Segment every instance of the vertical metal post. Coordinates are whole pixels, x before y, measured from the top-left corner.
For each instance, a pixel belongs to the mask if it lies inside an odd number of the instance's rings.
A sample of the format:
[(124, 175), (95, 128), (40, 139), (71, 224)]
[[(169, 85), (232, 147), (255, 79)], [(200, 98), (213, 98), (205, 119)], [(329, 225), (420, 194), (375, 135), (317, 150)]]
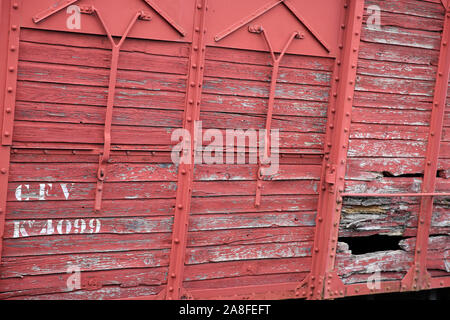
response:
[[(450, 7), (447, 7), (445, 16), (441, 43), (441, 47), (435, 86), (428, 141), (424, 173), (424, 177), (422, 185), (422, 193), (434, 193), (436, 185), (436, 177), (445, 113), (450, 67)], [(433, 196), (424, 196), (421, 199), (418, 221), (418, 228), (415, 251), (414, 263), (402, 281), (402, 290), (417, 290), (426, 289), (431, 287), (431, 277), (427, 270), (427, 251), (433, 211)]]
[(195, 122), (199, 120), (200, 116), (200, 107), (204, 69), (206, 42), (205, 43), (207, 0), (197, 0), (195, 3), (194, 34), (191, 48), (186, 97), (183, 126), (190, 134), (189, 148), (188, 149), (190, 161), (179, 163), (177, 191), (172, 238), (172, 244), (169, 263), (169, 269), (166, 295), (166, 299), (180, 299), (183, 293), (182, 285), (187, 242), (188, 227), (192, 190), (192, 186), (194, 171), (195, 148), (196, 144), (195, 138)]
[(0, 44), (1, 51), (0, 56), (0, 106), (1, 118), (0, 122), (2, 129), (2, 143), (0, 147), (0, 260), (1, 262), (2, 243), (4, 231), (8, 184), (8, 178), (12, 140), (16, 94), (16, 89), (18, 62), (19, 41), (20, 31), (20, 9), (22, 2), (21, 0), (13, 1), (1, 1)]
[(342, 206), (342, 193), (344, 192), (347, 158), (355, 82), (364, 7), (364, 0), (343, 0), (345, 15), (344, 21), (341, 26), (342, 33), (339, 45), (340, 51), (335, 63), (335, 69), (330, 100), (330, 109), (328, 115), (328, 125), (326, 139), (325, 153), (316, 225), (311, 272), (304, 282), (299, 286), (298, 290), (304, 289), (308, 299), (326, 299), (345, 295), (345, 286), (334, 271), (334, 265), (337, 246), (339, 225)]

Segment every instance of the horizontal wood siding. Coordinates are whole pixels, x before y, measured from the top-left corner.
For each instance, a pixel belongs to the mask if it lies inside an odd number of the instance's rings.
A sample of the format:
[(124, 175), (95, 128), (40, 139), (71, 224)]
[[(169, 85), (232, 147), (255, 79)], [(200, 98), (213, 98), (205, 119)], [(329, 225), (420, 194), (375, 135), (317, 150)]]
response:
[[(381, 31), (371, 30), (364, 22), (361, 43), (361, 49), (358, 62), (357, 77), (350, 140), (346, 187), (346, 193), (402, 193), (421, 192), (421, 185), (425, 164), (425, 158), (440, 45), (444, 11), (440, 1), (389, 1), (367, 0), (366, 7), (377, 4), (381, 9)], [(351, 255), (351, 249), (342, 244), (345, 249), (338, 253), (337, 266), (346, 283), (366, 282), (376, 269), (381, 270), (381, 280), (399, 280), (404, 276), (413, 260), (415, 239), (417, 228), (420, 198), (345, 198), (340, 228), (340, 237), (360, 237), (374, 235), (404, 236), (409, 246), (401, 246), (397, 250), (377, 252), (365, 255)], [(447, 258), (450, 247), (450, 209), (448, 198), (438, 197), (435, 201), (431, 232), (429, 255), (429, 267), (433, 275), (444, 275), (449, 273)], [(450, 120), (447, 112), (438, 167), (441, 174), (437, 181), (436, 192), (447, 192), (450, 187), (450, 181), (445, 173), (450, 169), (450, 146), (449, 142)]]
[[(310, 268), (321, 166), (330, 82), (333, 63), (333, 59), (288, 55), (282, 59), (276, 92), (276, 102), (274, 108), (273, 129), (280, 129), (280, 170), (268, 181), (263, 181), (261, 207), (254, 206), (258, 165), (254, 164), (228, 164), (196, 165), (192, 204), (194, 210), (208, 198), (208, 206), (192, 212), (190, 226), (185, 283), (186, 288), (201, 289), (289, 282), (298, 282), (305, 277)], [(256, 130), (265, 128), (271, 73), (271, 58), (269, 53), (210, 47), (206, 51), (204, 94), (200, 117), (204, 131), (210, 128), (224, 130), (229, 129)], [(192, 242), (199, 234), (198, 221), (209, 230), (210, 240), (194, 252)]]
[[(21, 34), (13, 142), (7, 196), (5, 231), (0, 272), (0, 299), (115, 299), (157, 295), (166, 288), (178, 183), (178, 166), (172, 162), (172, 133), (183, 126), (191, 46), (187, 43), (128, 38), (125, 42), (120, 55), (112, 128), (112, 155), (108, 164), (101, 213), (94, 213), (99, 155), (102, 150), (111, 58), (110, 44), (104, 36), (22, 28)], [(245, 149), (246, 164), (197, 164), (194, 169), (183, 286), (187, 290), (216, 289), (267, 284), (298, 283), (310, 273), (329, 103), (330, 86), (335, 60), (330, 58), (288, 54), (281, 60), (271, 127), (280, 131), (280, 167), (278, 172), (262, 182), (261, 206), (255, 207), (258, 164), (248, 164), (248, 158), (255, 150)], [(372, 30), (363, 22), (347, 162), (346, 192), (420, 193), (438, 62), (444, 11), (440, 0), (365, 0), (366, 6), (377, 5), (381, 8), (381, 30)], [(215, 129), (223, 133), (230, 129), (265, 129), (272, 68), (271, 55), (267, 52), (208, 46), (205, 52), (204, 75), (200, 111), (203, 131)], [(398, 248), (363, 254), (352, 254), (352, 247), (343, 240), (338, 243), (336, 262), (338, 273), (346, 284), (366, 282), (375, 270), (380, 270), (381, 280), (400, 280), (413, 262), (420, 198), (345, 198), (339, 236), (356, 238), (378, 235), (401, 236)], [(440, 197), (435, 200), (429, 250), (428, 267), (433, 276), (448, 276), (450, 241), (450, 198)], [(447, 102), (436, 189), (440, 192), (450, 191), (450, 96)], [(67, 284), (70, 267), (79, 267), (81, 272), (81, 289), (71, 291)]]
[[(121, 298), (158, 294), (166, 283), (177, 182), (177, 167), (170, 159), (171, 142), (170, 135), (174, 129), (182, 127), (189, 45), (145, 40), (127, 39), (120, 56), (112, 131), (113, 155), (108, 168), (103, 198), (103, 212), (97, 215), (93, 210), (98, 168), (98, 151), (102, 149), (111, 52), (109, 43), (102, 37), (23, 29), (21, 35), (16, 112), (10, 172), (3, 255), (0, 277), (1, 298), (52, 298), (73, 299)], [(69, 266), (80, 267), (82, 289), (71, 292), (67, 286)], [(199, 231), (197, 242), (206, 241), (205, 231)], [(160, 152), (116, 151), (115, 150), (158, 150)]]

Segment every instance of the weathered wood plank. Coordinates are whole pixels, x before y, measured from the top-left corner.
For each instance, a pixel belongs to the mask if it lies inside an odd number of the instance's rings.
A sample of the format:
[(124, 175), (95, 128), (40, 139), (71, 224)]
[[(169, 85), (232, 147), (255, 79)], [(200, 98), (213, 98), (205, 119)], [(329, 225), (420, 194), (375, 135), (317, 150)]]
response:
[[(21, 30), (21, 41), (32, 42), (40, 44), (48, 44), (79, 48), (96, 48), (108, 50), (110, 53), (111, 47), (109, 41), (107, 41), (106, 36), (89, 35), (78, 33), (70, 33), (47, 30), (43, 31), (39, 30), (25, 28)], [(124, 43), (122, 47), (123, 51), (137, 52), (180, 57), (189, 57), (189, 44), (177, 42), (167, 42), (147, 40), (129, 38)]]
[(257, 276), (247, 276), (235, 278), (227, 278), (215, 280), (189, 281), (185, 283), (185, 288), (193, 290), (198, 289), (221, 289), (245, 286), (268, 285), (272, 284), (289, 283), (300, 283), (307, 275), (306, 271), (301, 273), (276, 274)]
[[(267, 113), (267, 98), (240, 97), (226, 96), (219, 96), (215, 94), (209, 94), (205, 93), (202, 98), (201, 113), (208, 112), (234, 113), (239, 114), (256, 114), (264, 117)], [(284, 99), (277, 97), (273, 112), (274, 112), (274, 116), (288, 116), (321, 117), (326, 118), (328, 105), (327, 102), (305, 101), (301, 100), (302, 97), (298, 97), (298, 100)]]
[(198, 264), (212, 262), (262, 259), (287, 258), (292, 258), (307, 257), (311, 255), (311, 250), (312, 242), (293, 242), (286, 244), (278, 244), (274, 243), (259, 245), (245, 246), (226, 246), (199, 248), (187, 248), (186, 264)]
[[(429, 126), (399, 125), (392, 124), (388, 122), (396, 122), (393, 120), (391, 121), (381, 121), (377, 124), (373, 123), (352, 123), (351, 128), (351, 138), (355, 144), (360, 143), (362, 140), (370, 142), (372, 140), (384, 140), (390, 142), (393, 140), (399, 140), (422, 143), (428, 140)], [(371, 112), (368, 112), (368, 116), (370, 116)], [(389, 114), (388, 110), (385, 114)]]
[[(137, 217), (121, 218), (116, 217), (112, 218), (82, 219), (46, 220), (7, 220), (5, 227), (5, 238), (18, 238), (39, 237), (46, 236), (59, 238), (60, 236), (84, 234), (88, 238), (93, 238), (88, 235), (97, 234), (132, 234), (155, 233), (170, 233), (172, 228), (173, 217)], [(222, 215), (217, 214), (212, 216), (204, 215), (198, 215), (191, 217), (190, 231), (232, 230), (233, 229), (292, 227), (314, 226), (314, 212), (293, 212), (289, 213), (277, 212), (267, 213), (228, 214)]]
[(387, 0), (383, 1), (377, 0), (366, 0), (366, 7), (372, 5), (379, 5), (382, 10), (393, 13), (408, 15), (412, 19), (419, 17), (426, 17), (438, 20), (442, 20), (444, 12), (444, 9), (441, 4), (437, 1), (433, 1), (434, 3), (429, 2), (420, 0), (415, 0), (411, 1), (407, 0)]
[(97, 290), (82, 290), (65, 293), (52, 293), (33, 296), (26, 295), (15, 298), (11, 298), (11, 300), (82, 300), (116, 300), (140, 297), (147, 297), (156, 296), (164, 289), (159, 286), (139, 286), (127, 288), (123, 288), (119, 286), (108, 286)]
[(437, 65), (438, 61), (438, 52), (427, 49), (415, 47), (397, 46), (384, 43), (374, 43), (362, 41), (361, 43), (359, 55), (360, 58), (381, 61), (397, 62), (409, 64), (432, 65)]
[(114, 218), (81, 219), (47, 220), (30, 220), (26, 221), (16, 220), (8, 220), (5, 224), (5, 238), (37, 237), (42, 236), (56, 237), (63, 235), (69, 235), (86, 234), (87, 237), (91, 234), (130, 234), (153, 233), (171, 233), (173, 219), (170, 217), (143, 217), (121, 218), (116, 217)]
[[(52, 64), (60, 64), (66, 67), (75, 66), (102, 68), (106, 71), (109, 69), (111, 62), (111, 51), (102, 49), (92, 48), (85, 48), (69, 46), (55, 45), (22, 41), (20, 45), (19, 55), (20, 65), (24, 64), (25, 61)], [(162, 56), (155, 52), (155, 54), (134, 51), (134, 52), (121, 51), (119, 62), (119, 70), (137, 70), (151, 72), (157, 72), (169, 74), (187, 75), (187, 58), (177, 56)], [(24, 32), (26, 38), (27, 31)], [(126, 46), (123, 46), (124, 50), (126, 50)], [(160, 48), (155, 47), (156, 51)]]
[[(383, 177), (383, 173), (387, 173), (392, 176), (399, 176), (407, 174), (420, 174), (424, 172), (425, 161), (424, 159), (410, 158), (365, 158), (360, 157), (356, 158), (349, 158), (347, 169), (347, 179), (356, 180), (374, 180)], [(441, 161), (439, 165), (440, 168), (450, 165), (445, 161)]]
[[(422, 179), (420, 178), (388, 178), (384, 178), (371, 181), (362, 181), (348, 180), (346, 183), (346, 193), (406, 193), (421, 192), (420, 185), (421, 187)], [(447, 179), (438, 178), (436, 184), (436, 190), (448, 190), (450, 183)]]
[(148, 268), (159, 267), (168, 265), (168, 256), (169, 250), (154, 250), (150, 251), (135, 251), (108, 253), (80, 254), (24, 257), (5, 257), (2, 261), (2, 267), (0, 271), (0, 278), (20, 277), (29, 275), (60, 274), (67, 274), (68, 267), (73, 266), (78, 267), (82, 270), (87, 271), (115, 270), (132, 268)]
[(365, 59), (360, 57), (358, 64), (357, 74), (362, 75), (378, 77), (386, 77), (396, 79), (402, 79), (423, 80), (432, 81), (435, 79), (436, 67), (429, 65), (422, 65), (400, 62), (381, 61)]
[[(258, 130), (265, 129), (265, 122), (266, 120), (264, 116), (257, 116), (242, 114), (237, 114), (213, 112), (202, 112), (200, 118), (204, 129), (222, 129), (227, 128), (231, 129)], [(300, 115), (295, 117), (291, 116), (275, 115), (272, 121), (272, 128), (282, 131), (299, 132), (325, 132), (325, 127), (327, 122), (326, 118), (318, 117), (301, 117)]]
[[(28, 82), (18, 81), (17, 95), (16, 99), (21, 101), (34, 102), (59, 103), (77, 105), (106, 106), (108, 92), (107, 88), (94, 87), (90, 86), (66, 85), (36, 82)], [(180, 92), (141, 91), (130, 89), (121, 89), (117, 91), (115, 99), (115, 107), (148, 108), (176, 110), (184, 110), (185, 95)]]
[[(42, 122), (16, 121), (14, 127), (14, 132), (13, 141), (17, 143), (36, 143), (42, 148), (46, 148), (45, 143), (86, 144), (103, 144), (104, 140), (104, 129), (102, 125), (84, 124), (46, 123), (44, 126)], [(166, 149), (172, 151), (172, 147), (178, 144), (179, 140), (172, 139), (172, 134), (176, 128), (172, 127), (149, 127), (129, 126), (113, 125), (111, 133), (112, 145), (139, 145), (162, 146)], [(314, 133), (280, 131), (279, 136), (279, 147), (287, 149), (297, 147), (307, 149), (322, 149), (323, 143), (323, 128), (322, 121), (313, 127), (302, 129), (304, 131)], [(228, 141), (224, 139), (224, 146), (231, 146), (232, 141)], [(204, 146), (209, 145), (210, 141), (202, 140)], [(222, 137), (226, 137), (226, 130), (221, 130)], [(77, 149), (77, 147), (72, 147), (72, 149)]]
[[(442, 15), (439, 15), (439, 10), (436, 10), (437, 16), (432, 18), (430, 17), (424, 17), (402, 13), (396, 12), (398, 13), (393, 12), (385, 11), (393, 8), (386, 7), (386, 3), (381, 3), (380, 10), (381, 8), (381, 27), (392, 27), (427, 31), (438, 32), (442, 31), (443, 20), (442, 19)], [(367, 9), (365, 13), (365, 18), (369, 17)], [(363, 24), (363, 28), (367, 28), (366, 24)], [(375, 3), (372, 1), (366, 4), (370, 5), (369, 3)]]
[[(43, 103), (19, 101), (16, 103), (15, 116), (16, 121), (35, 121), (80, 124), (95, 124), (104, 125), (105, 121), (105, 108), (96, 106), (71, 105), (65, 104)], [(182, 111), (178, 110), (164, 110), (141, 108), (115, 108), (113, 115), (113, 125), (120, 125), (143, 126), (164, 127), (182, 127)]]
[[(18, 164), (11, 164), (10, 173), (10, 181), (31, 182), (96, 182), (97, 178), (98, 164), (75, 164), (71, 163), (63, 164), (59, 163), (49, 164)], [(165, 164), (135, 164), (131, 165), (126, 163), (115, 164), (113, 163), (108, 166), (109, 173), (107, 180), (111, 182), (130, 181), (177, 181), (177, 166), (171, 163)]]
[[(67, 150), (53, 150), (31, 149), (27, 150), (17, 149), (13, 149), (11, 156), (11, 163), (62, 163), (98, 163), (99, 155), (91, 151)], [(113, 150), (110, 163), (122, 164), (126, 163), (133, 164), (166, 164), (173, 163), (171, 157), (171, 152), (155, 151), (125, 151)], [(321, 165), (321, 154), (314, 155), (288, 154), (281, 153), (279, 161), (281, 165)]]
[[(243, 80), (225, 79), (205, 77), (203, 85), (203, 90), (205, 93), (212, 94), (237, 96), (252, 97), (264, 97), (268, 98), (270, 86), (268, 84), (264, 83)], [(290, 99), (297, 99), (301, 98), (302, 100), (324, 102), (328, 101), (329, 93), (329, 88), (324, 86), (301, 85), (291, 84), (281, 84), (277, 86), (275, 94), (277, 98)]]
[[(260, 66), (233, 62), (215, 61), (211, 61), (207, 60), (205, 64), (205, 76), (230, 79), (235, 79), (259, 81), (270, 82), (272, 74), (272, 67), (268, 66)], [(284, 68), (280, 68), (277, 80), (278, 85), (285, 83), (297, 84), (329, 86), (331, 76), (331, 72), (326, 71), (302, 69)]]
[[(45, 126), (41, 122), (16, 121), (14, 125), (14, 133), (13, 140), (16, 142), (28, 142), (47, 143), (45, 142), (88, 144), (103, 144), (104, 138), (104, 128), (100, 125), (78, 124), (50, 123)], [(170, 146), (177, 144), (171, 141), (171, 134), (174, 128), (123, 126), (113, 126), (112, 133), (112, 144), (135, 144), (158, 145)]]
[[(193, 196), (211, 196), (213, 197), (223, 195), (247, 195), (254, 194), (255, 190), (255, 182), (244, 182), (225, 181), (217, 182), (214, 181), (210, 182), (193, 182)], [(319, 182), (318, 181), (304, 180), (298, 180), (296, 181), (264, 181), (262, 188), (262, 195), (276, 195), (274, 194), (287, 195), (299, 194), (306, 195), (317, 195)]]
[(430, 111), (406, 110), (385, 109), (377, 108), (354, 107), (352, 111), (352, 122), (355, 123), (386, 124), (394, 124), (398, 126), (414, 126), (419, 130), (423, 130), (418, 126), (429, 126), (429, 123), (431, 115)]
[(426, 96), (419, 96), (404, 95), (384, 93), (368, 92), (355, 91), (354, 100), (354, 106), (363, 107), (371, 107), (385, 109), (398, 109), (421, 110), (425, 111), (427, 110), (431, 110), (432, 105), (432, 97)]
[(380, 30), (375, 30), (363, 28), (361, 35), (361, 41), (365, 41), (380, 44), (388, 44), (392, 46), (395, 45), (409, 47), (420, 48), (432, 50), (439, 50), (440, 46), (440, 38), (438, 32), (430, 32), (418, 30), (414, 30), (385, 26)]
[[(145, 233), (141, 232), (134, 233), (130, 227), (129, 233), (119, 233), (79, 234), (73, 234), (69, 236), (40, 236), (4, 239), (4, 248), (3, 257), (10, 257), (65, 254), (105, 252), (121, 252), (151, 249), (168, 249), (171, 245), (171, 232), (164, 233), (150, 232)], [(246, 245), (268, 243), (280, 243), (313, 241), (314, 227), (309, 226), (293, 227), (262, 227), (252, 228), (234, 228), (230, 233), (230, 229), (200, 230), (189, 232), (188, 247), (198, 247), (228, 245)]]
[[(351, 139), (348, 153), (349, 157), (357, 157), (363, 155), (367, 157), (404, 157), (419, 158), (425, 156), (427, 142), (422, 141), (400, 140), (373, 140)], [(447, 149), (449, 147), (444, 145)]]
[[(272, 62), (269, 52), (263, 52), (240, 50), (229, 48), (209, 47), (206, 51), (206, 61), (219, 61), (236, 63), (258, 65), (266, 66)], [(280, 67), (286, 67), (298, 69), (308, 69), (318, 71), (326, 71), (331, 72), (333, 68), (333, 59), (305, 56), (299, 56), (288, 54), (287, 53), (280, 63)]]
[[(67, 201), (68, 200), (79, 200), (94, 199), (95, 195), (96, 183), (60, 183), (56, 182), (51, 185), (47, 184), (42, 184), (34, 182), (27, 182), (23, 183), (10, 183), (8, 187), (8, 201), (36, 201), (59, 200)], [(175, 198), (176, 188), (176, 182), (113, 182), (105, 184), (103, 199), (127, 199), (170, 198)], [(40, 191), (45, 188), (44, 192)]]
[[(194, 197), (192, 201), (191, 213), (200, 215), (207, 214), (218, 214), (272, 212), (313, 211), (317, 205), (317, 196), (299, 195), (291, 196), (281, 195), (273, 196), (267, 195), (262, 200), (263, 205), (259, 208), (255, 208), (254, 203), (254, 196), (229, 196), (208, 198), (198, 197)], [(67, 201), (57, 201), (47, 200), (45, 201), (33, 201), (9, 202), (7, 206), (7, 215), (8, 219), (20, 220), (47, 219), (97, 218), (99, 216), (94, 213), (92, 201), (83, 200)], [(103, 210), (102, 217), (129, 217), (152, 216), (168, 216), (173, 215), (175, 204), (175, 199), (152, 199), (120, 200), (109, 200), (107, 199), (103, 201)]]
[[(132, 294), (137, 293), (138, 286), (147, 287), (145, 292), (151, 295), (163, 288), (157, 288), (166, 282), (166, 273), (164, 268), (147, 268), (145, 269), (137, 269), (117, 270), (94, 272), (80, 272), (81, 291), (75, 289), (72, 291), (67, 287), (67, 282), (72, 274), (61, 275), (27, 276), (20, 280), (14, 279), (0, 279), (0, 286), (3, 290), (0, 294), (0, 299), (16, 298), (20, 299), (24, 296), (35, 296), (38, 298), (45, 294), (53, 295), (57, 294), (64, 299), (68, 299), (72, 298), (79, 299), (91, 297), (104, 298), (114, 298), (118, 295), (127, 298), (126, 294)], [(89, 286), (89, 282), (94, 280), (94, 284), (93, 288)], [(148, 286), (154, 286), (152, 292)], [(113, 287), (112, 291), (107, 289)], [(122, 288), (123, 292), (119, 292)]]
[(383, 93), (398, 94), (416, 96), (432, 96), (434, 88), (434, 81), (427, 81), (411, 79), (404, 79), (383, 77), (377, 76), (377, 77), (362, 75), (358, 75), (357, 78), (355, 90), (357, 91), (368, 92), (366, 91)]
[[(24, 81), (46, 83), (64, 84), (103, 87), (108, 88), (110, 70), (106, 69), (50, 64), (38, 62), (28, 62), (20, 61), (18, 69), (18, 81)], [(135, 70), (118, 70), (116, 88), (119, 89), (123, 88), (147, 91), (168, 91), (185, 92), (186, 86), (186, 76), (157, 73), (152, 73)]]

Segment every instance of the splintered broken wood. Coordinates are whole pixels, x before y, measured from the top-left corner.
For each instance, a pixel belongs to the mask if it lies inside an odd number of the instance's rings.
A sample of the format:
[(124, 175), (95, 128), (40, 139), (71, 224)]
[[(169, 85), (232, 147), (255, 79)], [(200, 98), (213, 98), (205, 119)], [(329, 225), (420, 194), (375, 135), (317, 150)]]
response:
[[(339, 243), (339, 247), (337, 255), (338, 274), (343, 278), (345, 284), (367, 282), (378, 271), (379, 281), (394, 280), (401, 280), (409, 269), (414, 258), (415, 238), (409, 238), (399, 242), (399, 250), (390, 250), (358, 255), (353, 255), (351, 251), (346, 243)], [(430, 237), (429, 242), (427, 266), (432, 276), (440, 276), (450, 273), (450, 236), (436, 236)]]

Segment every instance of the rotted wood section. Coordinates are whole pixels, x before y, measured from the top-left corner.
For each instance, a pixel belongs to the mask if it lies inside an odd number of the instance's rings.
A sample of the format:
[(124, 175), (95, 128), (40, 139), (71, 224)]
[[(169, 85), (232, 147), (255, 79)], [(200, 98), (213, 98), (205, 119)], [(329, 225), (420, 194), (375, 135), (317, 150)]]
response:
[[(349, 150), (345, 193), (420, 193), (425, 169), (428, 165), (425, 158), (431, 127), (431, 113), (434, 107), (435, 93), (434, 89), (438, 73), (439, 53), (445, 39), (441, 39), (446, 11), (439, 1), (429, 2), (415, 1), (413, 6), (405, 1), (391, 1), (380, 3), (376, 1), (366, 1), (366, 6), (379, 5), (381, 9), (381, 30), (376, 30), (364, 24), (358, 66)], [(372, 235), (385, 235), (403, 238), (398, 245), (388, 245), (389, 250), (363, 255), (367, 262), (359, 271), (352, 272), (339, 259), (345, 257), (347, 253), (338, 254), (339, 271), (347, 284), (354, 282), (349, 275), (353, 274), (356, 278), (365, 279), (372, 274), (371, 270), (380, 269), (382, 280), (399, 280), (403, 278), (413, 262), (421, 197), (381, 198), (345, 198), (340, 229), (340, 237), (366, 237)], [(431, 223), (427, 265), (429, 273), (434, 277), (445, 276), (449, 273), (448, 252), (450, 245), (449, 231), (450, 211), (447, 197), (435, 197)], [(447, 102), (436, 172), (436, 193), (444, 193), (449, 191), (449, 181), (446, 173), (449, 169), (449, 107)], [(355, 262), (361, 258), (355, 255)]]

